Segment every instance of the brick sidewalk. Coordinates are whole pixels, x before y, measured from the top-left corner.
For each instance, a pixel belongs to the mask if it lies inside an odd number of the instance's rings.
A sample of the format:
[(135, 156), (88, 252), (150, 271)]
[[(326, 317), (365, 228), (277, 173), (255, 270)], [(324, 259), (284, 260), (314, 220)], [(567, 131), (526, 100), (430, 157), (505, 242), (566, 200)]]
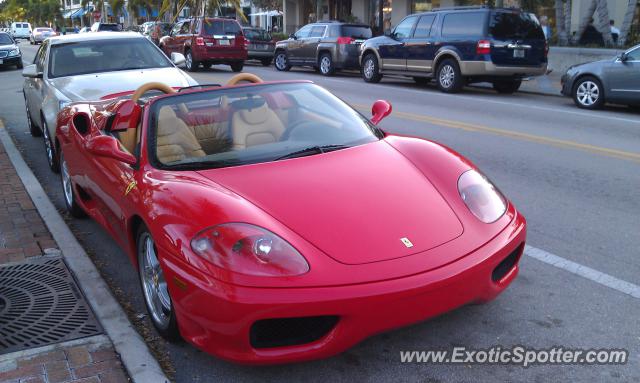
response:
[[(128, 382), (129, 380), (118, 355), (106, 336), (101, 335), (31, 350), (20, 351), (3, 355), (0, 349), (0, 383), (73, 382), (93, 383), (106, 382)], [(0, 143), (0, 266), (9, 263), (22, 262), (28, 258), (42, 256), (46, 252), (54, 252), (58, 247), (48, 230), (26, 191), (7, 155), (4, 146)], [(96, 338), (103, 339), (98, 345), (94, 343)]]

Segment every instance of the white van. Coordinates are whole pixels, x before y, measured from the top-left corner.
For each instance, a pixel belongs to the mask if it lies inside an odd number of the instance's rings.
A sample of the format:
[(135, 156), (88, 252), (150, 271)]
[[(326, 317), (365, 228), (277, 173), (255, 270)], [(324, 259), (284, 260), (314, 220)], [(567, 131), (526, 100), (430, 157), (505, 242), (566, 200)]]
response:
[(31, 26), (28, 22), (13, 22), (11, 25), (11, 32), (10, 32), (14, 39), (29, 39), (32, 31)]

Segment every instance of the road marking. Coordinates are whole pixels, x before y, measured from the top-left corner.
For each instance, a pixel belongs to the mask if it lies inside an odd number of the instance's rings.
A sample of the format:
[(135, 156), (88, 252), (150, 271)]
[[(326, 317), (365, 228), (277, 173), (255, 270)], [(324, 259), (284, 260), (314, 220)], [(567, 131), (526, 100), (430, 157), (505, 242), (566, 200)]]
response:
[[(580, 143), (572, 141), (552, 138), (524, 133), (457, 121), (431, 117), (411, 113), (395, 111), (392, 116), (414, 121), (425, 122), (445, 127), (486, 133), (537, 143), (553, 146), (573, 149), (588, 152), (595, 154), (622, 159), (636, 162), (640, 162), (640, 153), (630, 152)], [(352, 106), (361, 110), (363, 109), (368, 110), (369, 106), (353, 103)]]
[(525, 247), (524, 254), (530, 257), (552, 266), (561, 269), (590, 280), (599, 284), (631, 296), (640, 300), (640, 286), (634, 284), (617, 278), (610, 275), (572, 261), (534, 247), (527, 245)]

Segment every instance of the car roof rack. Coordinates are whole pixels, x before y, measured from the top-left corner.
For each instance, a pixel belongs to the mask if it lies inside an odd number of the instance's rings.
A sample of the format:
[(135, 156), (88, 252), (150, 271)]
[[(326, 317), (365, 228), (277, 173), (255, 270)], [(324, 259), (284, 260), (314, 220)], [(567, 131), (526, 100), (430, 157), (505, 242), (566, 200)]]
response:
[(434, 8), (430, 11), (439, 11), (458, 10), (464, 10), (485, 9), (489, 9), (493, 7), (486, 5), (479, 5), (477, 6), (462, 6), (446, 7)]

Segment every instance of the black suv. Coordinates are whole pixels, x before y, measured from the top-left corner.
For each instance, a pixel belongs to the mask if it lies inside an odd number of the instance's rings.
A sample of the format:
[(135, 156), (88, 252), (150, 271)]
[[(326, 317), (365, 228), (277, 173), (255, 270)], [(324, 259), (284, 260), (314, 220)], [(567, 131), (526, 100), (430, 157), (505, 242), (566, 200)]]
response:
[(413, 77), (417, 83), (426, 83), (433, 77), (442, 91), (451, 93), (460, 91), (464, 85), (476, 82), (492, 82), (495, 90), (501, 93), (512, 93), (518, 90), (523, 78), (545, 74), (547, 69), (547, 58), (548, 46), (542, 29), (535, 15), (514, 9), (479, 7), (459, 7), (442, 9), (407, 16), (398, 24), (390, 35), (373, 38), (362, 44), (360, 58), (363, 79), (367, 82), (378, 82), (384, 74), (398, 74)]
[(306, 25), (290, 36), (290, 38), (276, 43), (274, 59), (276, 69), (280, 71), (288, 71), (293, 65), (314, 67), (324, 75), (332, 75), (336, 69), (359, 69), (359, 47), (367, 39), (372, 38), (372, 30), (368, 25), (344, 23), (333, 21), (325, 21)]

